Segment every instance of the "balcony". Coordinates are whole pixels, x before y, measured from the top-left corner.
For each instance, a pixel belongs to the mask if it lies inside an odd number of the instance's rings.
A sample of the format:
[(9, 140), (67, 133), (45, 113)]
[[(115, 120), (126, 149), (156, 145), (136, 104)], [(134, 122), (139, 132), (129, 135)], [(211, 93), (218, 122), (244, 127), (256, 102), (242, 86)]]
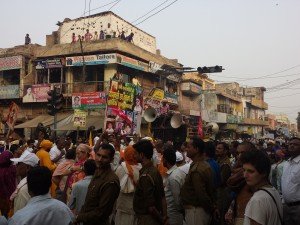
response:
[(201, 93), (202, 87), (198, 84), (194, 83), (190, 81), (183, 81), (181, 84), (181, 90), (183, 94), (188, 95), (200, 95)]
[(221, 95), (226, 98), (228, 98), (234, 101), (238, 102), (242, 102), (241, 97), (242, 96), (236, 93), (238, 92), (231, 91), (233, 90), (225, 89), (217, 88), (216, 91), (217, 94)]
[(264, 100), (252, 99), (251, 101), (251, 105), (252, 105), (258, 108), (266, 110), (268, 109), (268, 104), (263, 101)]
[(229, 106), (231, 105), (222, 104), (218, 104), (217, 107), (217, 111), (220, 112), (224, 113), (231, 114), (233, 113), (233, 109)]
[(243, 120), (243, 124), (252, 125), (264, 126), (268, 126), (269, 124), (269, 122), (264, 120), (258, 119), (244, 118)]

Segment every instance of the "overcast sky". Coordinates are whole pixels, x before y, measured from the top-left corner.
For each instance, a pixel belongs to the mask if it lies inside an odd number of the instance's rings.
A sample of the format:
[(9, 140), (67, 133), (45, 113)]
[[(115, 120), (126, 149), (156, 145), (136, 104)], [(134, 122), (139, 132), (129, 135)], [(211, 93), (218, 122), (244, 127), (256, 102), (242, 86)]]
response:
[[(276, 87), (266, 93), (266, 100), (269, 105), (269, 112), (278, 113), (282, 112), (288, 114), (291, 120), (294, 121), (300, 108), (300, 33), (299, 25), (300, 18), (300, 0), (168, 0), (121, 0), (111, 10), (129, 22), (131, 22), (144, 15), (160, 4), (165, 3), (150, 15), (175, 1), (176, 2), (137, 26), (157, 38), (157, 46), (161, 51), (163, 55), (169, 58), (177, 58), (183, 65), (192, 67), (222, 65), (225, 70), (221, 73), (217, 73), (209, 76), (215, 80), (224, 82), (237, 81), (244, 85), (253, 86), (263, 86), (267, 88)], [(0, 26), (2, 30), (0, 48), (10, 47), (24, 43), (24, 37), (26, 33), (30, 34), (33, 43), (45, 45), (45, 35), (59, 29), (55, 24), (67, 17), (73, 19), (83, 15), (84, 9), (93, 9), (115, 1), (111, 0), (53, 0), (49, 1), (41, 0), (12, 0), (1, 2)], [(89, 13), (93, 14), (108, 10), (114, 3)], [(283, 86), (287, 81), (289, 85)], [(136, 23), (148, 17), (146, 16)]]

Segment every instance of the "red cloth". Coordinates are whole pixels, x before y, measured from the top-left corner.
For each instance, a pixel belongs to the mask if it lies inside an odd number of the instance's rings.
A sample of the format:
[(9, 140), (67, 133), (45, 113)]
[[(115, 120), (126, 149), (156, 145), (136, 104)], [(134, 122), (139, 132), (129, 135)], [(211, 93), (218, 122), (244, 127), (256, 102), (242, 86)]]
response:
[(12, 157), (13, 159), (13, 154), (9, 151), (4, 151), (0, 156), (0, 198), (7, 199), (8, 199), (15, 190), (16, 188), (16, 166), (14, 166), (10, 160)]

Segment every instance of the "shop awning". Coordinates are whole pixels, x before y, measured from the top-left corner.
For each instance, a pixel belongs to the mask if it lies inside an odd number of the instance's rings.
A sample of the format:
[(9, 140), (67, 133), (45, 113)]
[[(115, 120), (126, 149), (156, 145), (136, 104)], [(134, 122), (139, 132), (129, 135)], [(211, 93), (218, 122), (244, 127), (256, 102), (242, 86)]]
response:
[[(38, 123), (42, 123), (45, 126), (49, 126), (53, 124), (54, 122), (54, 117), (49, 115), (39, 115), (33, 119), (25, 122), (14, 127), (14, 128), (18, 129), (19, 128), (36, 128), (38, 124)], [(59, 122), (64, 119), (70, 116), (72, 114), (68, 113), (60, 113), (62, 114), (57, 114), (57, 122)]]
[[(86, 127), (79, 127), (79, 130), (86, 130), (91, 126), (95, 126), (96, 130), (103, 128), (104, 122), (104, 116), (100, 116), (89, 115), (91, 116), (87, 116), (86, 121)], [(71, 116), (68, 118), (69, 122), (65, 124), (58, 124), (57, 128), (56, 130), (60, 131), (64, 131), (77, 130), (77, 127), (74, 127), (73, 122), (73, 116)], [(70, 118), (72, 119), (69, 119)]]
[(40, 115), (38, 116), (33, 119), (20, 124), (15, 126), (14, 128), (32, 128), (37, 127), (38, 123), (40, 123), (48, 119), (50, 119), (48, 118), (52, 116), (46, 115)]

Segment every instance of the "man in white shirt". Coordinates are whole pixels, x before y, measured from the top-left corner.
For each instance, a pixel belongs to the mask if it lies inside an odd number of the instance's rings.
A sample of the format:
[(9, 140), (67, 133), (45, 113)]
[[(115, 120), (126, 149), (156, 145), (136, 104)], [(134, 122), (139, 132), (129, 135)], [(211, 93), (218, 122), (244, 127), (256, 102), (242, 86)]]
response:
[(63, 138), (59, 138), (50, 150), (50, 153), (49, 151), (51, 161), (54, 163), (60, 164), (64, 159), (65, 152), (64, 148), (65, 144), (65, 139)]
[(68, 207), (63, 203), (55, 199), (52, 199), (49, 193), (49, 191), (51, 184), (51, 177), (52, 179), (51, 171), (47, 168), (42, 166), (38, 166), (33, 168), (29, 171), (27, 175), (28, 189), (31, 198), (27, 204), (24, 208), (16, 212), (8, 221), (8, 225), (39, 225), (43, 224), (52, 225), (67, 225), (72, 224), (74, 217), (72, 213)]
[(284, 202), (284, 218), (285, 224), (300, 224), (300, 138), (294, 137), (289, 141), (288, 150), (289, 155), (291, 156), (284, 165), (282, 177), (282, 186), (281, 184), (283, 198)]
[(27, 179), (27, 174), (31, 169), (39, 164), (39, 158), (33, 153), (31, 153), (26, 151), (18, 158), (13, 158), (10, 160), (18, 164), (16, 168), (17, 172), (17, 177), (18, 175), (21, 179), (21, 180), (17, 186), (17, 187), (13, 194), (11, 195), (10, 200), (13, 201), (14, 205), (14, 213), (15, 213), (19, 210), (25, 207), (27, 203), (30, 199), (31, 198), (28, 192)]
[(168, 169), (166, 179), (165, 186), (164, 191), (165, 189), (165, 195), (167, 203), (167, 212), (169, 219), (169, 221), (170, 225), (182, 225), (183, 223), (184, 216), (183, 215), (184, 210), (182, 205), (180, 203), (180, 190), (184, 182), (186, 174), (176, 166), (176, 156), (174, 148), (171, 146), (166, 147), (168, 148), (164, 148), (162, 162), (163, 160), (163, 165)]

